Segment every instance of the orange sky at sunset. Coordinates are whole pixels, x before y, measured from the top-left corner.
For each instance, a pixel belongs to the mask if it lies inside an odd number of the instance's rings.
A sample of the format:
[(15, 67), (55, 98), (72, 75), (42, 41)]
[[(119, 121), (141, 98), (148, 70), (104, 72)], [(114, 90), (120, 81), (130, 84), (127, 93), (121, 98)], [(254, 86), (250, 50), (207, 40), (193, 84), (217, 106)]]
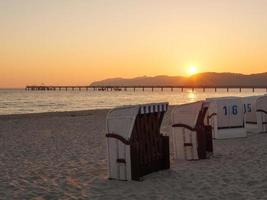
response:
[(223, 0), (219, 1), (205, 0), (168, 0), (164, 1), (152, 0), (67, 0), (46, 1), (36, 0), (0, 0), (0, 87), (23, 87), (29, 84), (80, 85), (88, 84), (95, 80), (114, 77), (132, 77), (146, 75), (152, 76), (157, 75), (186, 75), (190, 66), (195, 66), (198, 72), (211, 71), (219, 72), (256, 73), (267, 71), (267, 0)]

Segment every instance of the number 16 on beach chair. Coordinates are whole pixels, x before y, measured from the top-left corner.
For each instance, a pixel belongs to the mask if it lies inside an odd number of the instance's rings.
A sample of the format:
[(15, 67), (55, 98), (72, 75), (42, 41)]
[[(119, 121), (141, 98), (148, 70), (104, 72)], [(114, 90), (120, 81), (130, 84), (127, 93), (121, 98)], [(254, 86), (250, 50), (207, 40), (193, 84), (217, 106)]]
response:
[(242, 137), (246, 137), (247, 135), (246, 128), (245, 130), (244, 123), (244, 106), (241, 98), (239, 97), (222, 97), (218, 98), (209, 98), (205, 101), (209, 102), (208, 117), (208, 122), (212, 127), (213, 138), (218, 139), (237, 138)]
[(205, 121), (208, 105), (202, 101), (181, 105), (176, 106), (173, 110), (172, 115), (172, 136), (174, 151), (174, 155), (175, 159), (195, 160), (208, 158), (213, 152), (212, 133), (210, 126), (205, 125)]
[(160, 132), (160, 127), (165, 113), (168, 107), (168, 103), (157, 103), (155, 104), (149, 104), (119, 107), (110, 111), (107, 116), (107, 133), (108, 165), (109, 179), (126, 180), (140, 180), (141, 177), (147, 174), (160, 170), (167, 169), (170, 167), (169, 149), (169, 136), (163, 136)]

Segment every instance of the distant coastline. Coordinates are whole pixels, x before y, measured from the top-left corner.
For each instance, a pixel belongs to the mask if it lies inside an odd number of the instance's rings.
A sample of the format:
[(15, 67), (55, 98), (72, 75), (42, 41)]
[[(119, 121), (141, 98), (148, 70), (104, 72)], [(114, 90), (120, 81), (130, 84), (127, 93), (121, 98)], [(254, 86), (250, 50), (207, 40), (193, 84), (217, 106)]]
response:
[(227, 89), (227, 91), (232, 88), (247, 89), (252, 89), (253, 91), (256, 89), (267, 89), (267, 72), (263, 73), (253, 74), (247, 75), (236, 73), (222, 73), (207, 72), (203, 73), (199, 73), (189, 77), (177, 76), (163, 76), (165, 75), (151, 77), (147, 76), (138, 77), (132, 78), (112, 78), (93, 82), (89, 85), (26, 85), (25, 90), (79, 90), (89, 90), (100, 91), (113, 90), (118, 91), (130, 89), (134, 90), (140, 88), (144, 90), (146, 88), (159, 88), (163, 90), (165, 88), (171, 88), (172, 91), (175, 88), (199, 88), (204, 90), (207, 88), (223, 89)]
[(201, 86), (206, 85), (216, 87), (220, 87), (233, 86), (237, 85), (243, 87), (267, 87), (267, 72), (263, 73), (253, 74), (247, 75), (236, 73), (222, 73), (207, 72), (201, 73), (188, 77), (178, 76), (155, 76), (153, 77), (145, 76), (133, 78), (113, 78), (92, 82), (89, 86), (134, 86), (138, 85), (147, 86), (161, 85), (162, 86), (177, 86), (175, 85), (184, 86), (188, 85), (193, 86)]

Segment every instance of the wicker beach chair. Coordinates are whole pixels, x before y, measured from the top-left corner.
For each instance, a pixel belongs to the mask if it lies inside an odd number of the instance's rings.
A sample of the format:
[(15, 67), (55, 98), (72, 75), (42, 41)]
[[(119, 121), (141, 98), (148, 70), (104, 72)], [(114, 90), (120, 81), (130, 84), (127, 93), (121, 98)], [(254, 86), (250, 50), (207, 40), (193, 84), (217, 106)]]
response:
[(267, 132), (267, 96), (265, 95), (257, 99), (256, 104), (256, 113), (257, 119), (258, 131), (262, 133), (265, 132)]
[(256, 133), (260, 132), (258, 127), (256, 111), (256, 105), (257, 99), (258, 99), (263, 96), (254, 96), (242, 97), (242, 101), (243, 103), (245, 116), (244, 119), (244, 124), (247, 132), (250, 133)]
[(158, 103), (156, 104), (151, 104), (128, 106), (119, 107), (110, 111), (107, 116), (107, 135), (106, 133), (108, 150), (108, 163), (109, 179), (127, 180), (140, 180), (141, 177), (152, 172), (169, 168), (170, 164), (169, 153), (169, 136), (163, 136), (160, 132), (160, 127), (165, 113), (168, 107), (168, 103)]
[(208, 98), (206, 101), (210, 103), (209, 105), (208, 114), (208, 124), (212, 126), (212, 132), (213, 138), (218, 139), (235, 138), (244, 137), (248, 136), (244, 126), (244, 108), (241, 97), (222, 97), (220, 98)]
[(172, 115), (172, 126), (173, 128), (172, 135), (174, 154), (174, 159), (196, 160), (201, 159), (205, 159), (212, 155), (213, 150), (212, 135), (211, 126), (205, 125), (205, 120), (208, 108), (208, 106), (203, 100), (198, 102), (181, 105), (176, 106), (173, 110)]

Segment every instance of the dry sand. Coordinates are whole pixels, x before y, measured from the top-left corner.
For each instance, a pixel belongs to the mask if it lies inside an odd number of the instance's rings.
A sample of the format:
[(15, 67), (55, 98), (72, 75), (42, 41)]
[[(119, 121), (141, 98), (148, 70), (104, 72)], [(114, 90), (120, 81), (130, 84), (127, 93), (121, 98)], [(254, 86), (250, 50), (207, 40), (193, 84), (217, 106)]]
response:
[[(145, 176), (143, 182), (127, 181), (111, 181), (107, 179), (105, 128), (105, 118), (108, 110), (96, 110), (92, 111), (53, 113), (6, 116), (0, 116), (0, 199), (34, 199), (38, 200), (51, 199), (179, 199), (201, 199), (206, 200), (227, 199), (246, 199), (250, 200), (257, 199), (267, 199), (267, 134), (252, 135), (247, 138), (215, 141), (215, 156), (209, 160), (193, 161), (172, 161), (170, 170), (162, 171)], [(170, 115), (168, 111), (161, 131), (169, 134)]]

